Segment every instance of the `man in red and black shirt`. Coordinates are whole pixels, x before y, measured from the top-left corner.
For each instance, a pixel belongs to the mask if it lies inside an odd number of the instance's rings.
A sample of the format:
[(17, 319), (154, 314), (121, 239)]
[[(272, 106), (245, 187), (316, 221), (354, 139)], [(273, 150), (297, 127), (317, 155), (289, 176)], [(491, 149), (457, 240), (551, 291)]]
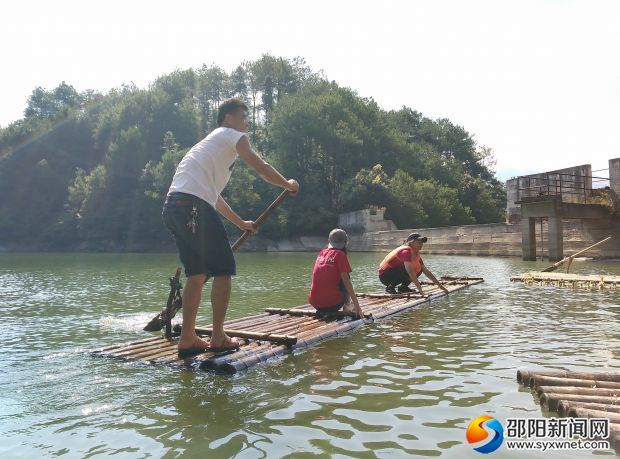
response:
[(346, 252), (346, 246), (348, 242), (348, 237), (345, 231), (341, 229), (335, 229), (330, 232), (328, 247), (319, 252), (312, 274), (312, 283), (308, 298), (310, 304), (316, 308), (318, 316), (322, 316), (336, 312), (341, 308), (346, 312), (351, 312), (359, 318), (363, 318), (363, 314), (351, 282), (349, 274), (352, 270), (350, 266)]
[(417, 278), (423, 273), (440, 288), (448, 294), (448, 291), (425, 266), (420, 256), (420, 252), (423, 243), (427, 242), (427, 238), (417, 233), (411, 233), (403, 244), (390, 252), (381, 263), (379, 269), (379, 279), (386, 287), (386, 293), (396, 294), (396, 286), (399, 285), (398, 292), (404, 293), (413, 292), (415, 291), (409, 288), (410, 282), (414, 283), (419, 293), (423, 295), (422, 286)]

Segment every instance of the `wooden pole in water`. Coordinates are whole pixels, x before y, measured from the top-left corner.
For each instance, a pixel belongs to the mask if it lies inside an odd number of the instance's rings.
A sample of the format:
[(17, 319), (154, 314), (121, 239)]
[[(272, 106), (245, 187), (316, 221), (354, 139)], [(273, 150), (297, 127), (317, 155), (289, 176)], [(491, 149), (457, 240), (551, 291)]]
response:
[(605, 381), (590, 379), (566, 378), (548, 376), (536, 375), (531, 377), (529, 383), (530, 388), (537, 388), (540, 386), (553, 386), (576, 387), (605, 388), (612, 389), (620, 389), (620, 382)]
[(557, 411), (558, 404), (562, 401), (574, 401), (588, 403), (597, 403), (609, 405), (617, 405), (620, 400), (616, 397), (611, 397), (588, 395), (580, 395), (561, 393), (543, 393), (540, 397), (540, 401), (541, 405), (547, 405), (550, 411)]
[(565, 394), (578, 395), (600, 396), (607, 397), (620, 397), (620, 390), (616, 389), (599, 388), (577, 387), (548, 386), (540, 386), (536, 389), (539, 396), (543, 393)]
[(610, 405), (598, 403), (591, 403), (563, 400), (558, 403), (557, 410), (558, 414), (563, 417), (567, 416), (570, 409), (575, 407), (609, 412), (616, 413), (620, 413), (620, 405)]
[(615, 413), (606, 411), (589, 409), (580, 407), (571, 407), (568, 411), (568, 417), (593, 418), (605, 418), (609, 419), (610, 423), (620, 424), (620, 413)]
[(529, 386), (531, 377), (538, 375), (543, 376), (550, 376), (562, 378), (569, 378), (584, 379), (602, 381), (607, 381), (620, 382), (620, 371), (616, 372), (583, 372), (559, 370), (554, 371), (544, 370), (517, 370), (517, 381), (526, 386)]
[(565, 258), (546, 268), (541, 271), (544, 272), (549, 272), (553, 271), (563, 264), (568, 261), (571, 261), (576, 257), (597, 246), (607, 242), (613, 238), (610, 236), (586, 248), (581, 250), (570, 256)]

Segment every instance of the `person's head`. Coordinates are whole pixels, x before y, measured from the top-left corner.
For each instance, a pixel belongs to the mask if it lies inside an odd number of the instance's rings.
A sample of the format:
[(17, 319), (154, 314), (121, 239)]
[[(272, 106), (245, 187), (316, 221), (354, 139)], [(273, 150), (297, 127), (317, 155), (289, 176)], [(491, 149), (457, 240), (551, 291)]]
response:
[(338, 249), (345, 249), (348, 242), (348, 236), (346, 232), (342, 229), (336, 228), (331, 231), (328, 238), (328, 247)]
[(247, 119), (248, 107), (242, 100), (234, 98), (230, 98), (221, 103), (218, 110), (217, 121), (218, 126), (229, 127), (242, 132), (247, 132), (248, 128), (248, 123)]
[(422, 248), (423, 243), (427, 242), (427, 237), (423, 237), (418, 233), (412, 233), (405, 239), (404, 244), (409, 246), (412, 248), (419, 250)]

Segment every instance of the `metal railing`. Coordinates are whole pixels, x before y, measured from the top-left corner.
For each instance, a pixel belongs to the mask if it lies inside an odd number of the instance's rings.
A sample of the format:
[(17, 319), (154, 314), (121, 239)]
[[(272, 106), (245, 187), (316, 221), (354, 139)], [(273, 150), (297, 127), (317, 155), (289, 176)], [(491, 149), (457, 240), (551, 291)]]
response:
[(529, 198), (543, 196), (560, 196), (563, 201), (569, 202), (588, 203), (588, 201), (593, 195), (592, 191), (609, 187), (611, 179), (604, 177), (553, 172), (549, 172), (532, 176), (523, 176), (518, 178), (518, 199)]

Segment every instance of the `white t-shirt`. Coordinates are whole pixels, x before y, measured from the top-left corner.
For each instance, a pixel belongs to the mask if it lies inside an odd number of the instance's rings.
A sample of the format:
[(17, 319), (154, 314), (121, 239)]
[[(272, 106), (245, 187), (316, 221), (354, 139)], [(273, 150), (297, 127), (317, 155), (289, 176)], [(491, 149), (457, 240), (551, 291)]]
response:
[(219, 127), (198, 143), (184, 156), (177, 168), (170, 187), (168, 193), (179, 192), (191, 194), (200, 198), (215, 207), (218, 197), (229, 181), (237, 156), (236, 146), (241, 137), (247, 134), (228, 127)]

